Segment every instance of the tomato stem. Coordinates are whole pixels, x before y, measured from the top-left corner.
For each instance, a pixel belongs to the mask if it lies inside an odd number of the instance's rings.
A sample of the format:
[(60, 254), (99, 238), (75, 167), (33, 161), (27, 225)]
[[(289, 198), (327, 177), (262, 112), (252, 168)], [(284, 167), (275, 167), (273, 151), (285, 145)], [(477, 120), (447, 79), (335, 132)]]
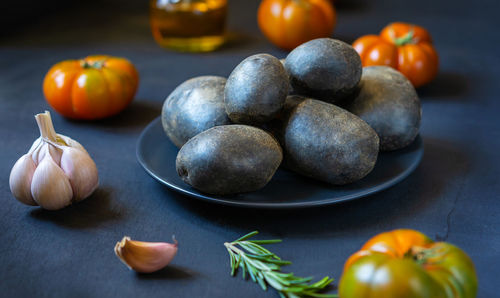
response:
[(412, 28), (406, 35), (398, 38), (393, 39), (396, 46), (402, 46), (408, 44), (413, 44), (415, 43), (413, 39), (414, 35), (414, 32)]
[(429, 258), (434, 258), (442, 254), (438, 249), (434, 248), (427, 248), (419, 246), (412, 246), (404, 256), (412, 259), (417, 263), (421, 265), (427, 263)]
[(100, 60), (93, 63), (92, 64), (85, 60), (82, 60), (81, 63), (81, 67), (86, 68), (90, 68), (101, 69), (104, 65), (105, 60)]

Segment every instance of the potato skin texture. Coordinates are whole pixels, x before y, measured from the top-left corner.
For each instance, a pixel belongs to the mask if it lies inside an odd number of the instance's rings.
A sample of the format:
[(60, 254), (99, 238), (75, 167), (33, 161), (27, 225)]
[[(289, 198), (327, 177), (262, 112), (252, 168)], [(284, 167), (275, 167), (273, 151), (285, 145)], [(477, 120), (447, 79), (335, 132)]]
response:
[(225, 112), (224, 101), (224, 90), (226, 79), (222, 77), (214, 76), (201, 76), (187, 80), (177, 87), (166, 99), (163, 105), (161, 117), (164, 130), (167, 135), (176, 146), (180, 148), (191, 138), (201, 132), (218, 125), (226, 125), (232, 123)]
[(249, 57), (242, 61), (231, 73), (226, 84), (224, 98), (226, 111), (229, 117), (234, 123), (251, 124), (258, 124), (270, 121), (281, 109), (288, 93), (289, 85), (288, 75), (282, 64), (276, 57), (266, 54), (258, 54)]
[[(294, 90), (293, 92), (293, 87), (290, 82), (290, 77), (287, 71), (288, 85), (289, 83), (288, 90), (288, 94), (291, 95), (295, 94)], [(286, 59), (280, 59), (281, 64), (282, 64), (284, 68), (285, 66)], [(286, 67), (285, 70), (286, 72)]]
[(177, 172), (184, 182), (203, 192), (218, 195), (227, 195), (245, 192), (255, 191), (265, 186), (270, 180), (279, 166), (283, 157), (282, 150), (278, 142), (268, 133), (260, 129), (245, 125), (226, 125), (224, 126), (217, 126), (201, 133), (189, 140), (180, 150), (177, 156), (176, 163)]
[(294, 49), (287, 57), (285, 63), (285, 67), (290, 77), (290, 82), (296, 94), (307, 96), (332, 103), (338, 103), (346, 99), (356, 91), (356, 87), (360, 80), (362, 71), (362, 66), (359, 54), (348, 44), (341, 41), (329, 38), (320, 38), (305, 43)]
[(289, 101), (290, 110), (283, 123), (283, 127), (279, 136), (284, 151), (286, 167), (303, 175), (335, 185), (342, 185), (354, 182), (366, 176), (373, 168), (377, 159), (379, 147), (379, 139), (375, 131), (365, 122), (356, 116), (337, 106), (314, 99), (307, 99), (300, 101), (296, 96)]
[(390, 151), (403, 148), (413, 142), (419, 131), (421, 120), (421, 106), (419, 98), (411, 82), (401, 73), (387, 66), (372, 66), (363, 68), (363, 73), (359, 87), (359, 92), (352, 102), (348, 103), (345, 108), (365, 121), (376, 131), (380, 139), (380, 151)]

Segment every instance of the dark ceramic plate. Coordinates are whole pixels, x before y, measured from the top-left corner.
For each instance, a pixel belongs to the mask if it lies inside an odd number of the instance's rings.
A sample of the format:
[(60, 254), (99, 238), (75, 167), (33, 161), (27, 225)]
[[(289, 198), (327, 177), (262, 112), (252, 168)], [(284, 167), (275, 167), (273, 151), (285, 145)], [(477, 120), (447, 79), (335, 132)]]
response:
[(234, 206), (260, 208), (300, 208), (332, 204), (355, 199), (370, 195), (393, 186), (408, 176), (419, 164), (423, 155), (423, 145), (420, 135), (409, 147), (393, 152), (380, 154), (374, 170), (364, 178), (354, 183), (343, 186), (333, 186), (307, 178), (286, 170), (279, 169), (268, 185), (259, 191), (229, 196), (217, 196), (201, 193), (182, 181), (177, 174), (175, 166), (175, 161), (178, 150), (176, 146), (168, 139), (163, 130), (160, 118), (156, 118), (146, 127), (139, 138), (137, 146), (137, 157), (139, 162), (150, 175), (161, 183), (174, 190), (190, 197), (210, 202)]

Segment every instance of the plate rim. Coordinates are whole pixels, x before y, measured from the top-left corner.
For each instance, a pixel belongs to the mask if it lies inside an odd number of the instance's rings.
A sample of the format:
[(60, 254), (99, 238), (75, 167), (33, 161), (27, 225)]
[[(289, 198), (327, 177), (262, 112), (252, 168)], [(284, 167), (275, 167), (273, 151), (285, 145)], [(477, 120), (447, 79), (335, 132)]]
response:
[(420, 164), (424, 154), (424, 147), (422, 138), (419, 133), (414, 141), (420, 140), (421, 146), (415, 159), (410, 166), (398, 175), (374, 187), (357, 193), (335, 198), (329, 198), (305, 202), (276, 203), (246, 202), (230, 201), (205, 195), (201, 193), (194, 193), (162, 179), (147, 167), (145, 162), (140, 153), (142, 140), (151, 127), (155, 125), (162, 120), (160, 115), (149, 123), (142, 131), (138, 138), (136, 146), (136, 158), (143, 169), (152, 177), (157, 181), (176, 192), (201, 201), (235, 207), (269, 209), (286, 209), (309, 208), (342, 203), (349, 201), (366, 197), (387, 189), (397, 184), (409, 176)]

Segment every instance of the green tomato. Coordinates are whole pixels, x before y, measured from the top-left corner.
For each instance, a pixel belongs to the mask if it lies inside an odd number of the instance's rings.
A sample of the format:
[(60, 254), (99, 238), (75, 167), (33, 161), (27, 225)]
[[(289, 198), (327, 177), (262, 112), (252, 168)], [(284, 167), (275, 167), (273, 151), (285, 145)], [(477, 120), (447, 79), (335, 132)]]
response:
[(369, 240), (362, 249), (350, 257), (346, 263), (339, 287), (339, 297), (344, 298), (354, 297), (358, 298), (381, 297), (387, 298), (400, 297), (410, 298), (415, 297), (464, 298), (475, 297), (477, 292), (477, 279), (473, 263), (469, 257), (459, 248), (451, 244), (443, 242), (433, 242), (426, 236), (416, 231), (410, 230), (397, 230), (380, 234)]

